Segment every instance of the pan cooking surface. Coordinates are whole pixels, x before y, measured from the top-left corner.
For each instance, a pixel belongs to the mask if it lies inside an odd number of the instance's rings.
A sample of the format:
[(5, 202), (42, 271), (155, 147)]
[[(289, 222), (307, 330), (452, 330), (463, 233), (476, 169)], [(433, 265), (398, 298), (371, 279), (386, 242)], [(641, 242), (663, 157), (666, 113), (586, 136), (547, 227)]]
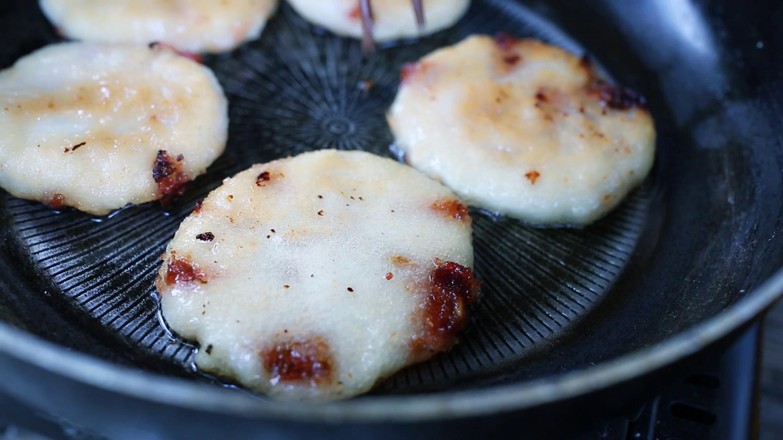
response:
[[(476, 1), (466, 16), (451, 29), (426, 38), (382, 47), (369, 57), (363, 56), (359, 41), (340, 38), (305, 22), (284, 3), (261, 37), (231, 53), (206, 57), (203, 61), (213, 69), (229, 97), (231, 126), (226, 153), (201, 177), (192, 183), (187, 194), (168, 208), (152, 205), (126, 208), (100, 220), (75, 211), (58, 212), (36, 203), (15, 199), (3, 193), (0, 202), (20, 248), (30, 257), (26, 263), (50, 287), (44, 294), (60, 298), (98, 332), (139, 359), (155, 359), (166, 370), (189, 374), (194, 371), (193, 358), (196, 348), (167, 331), (159, 315), (154, 283), (163, 250), (179, 225), (199, 201), (226, 178), (256, 163), (321, 148), (361, 149), (392, 158), (392, 136), (386, 124), (385, 113), (396, 93), (401, 65), (417, 59), (436, 48), (454, 43), (471, 34), (506, 32), (516, 36), (540, 38), (577, 53), (585, 52), (556, 28), (525, 8), (498, 0)], [(585, 229), (537, 229), (474, 210), (475, 272), (482, 281), (482, 300), (474, 310), (472, 325), (451, 352), (401, 372), (380, 385), (376, 393), (406, 393), (488, 383), (510, 370), (524, 371), (526, 358), (549, 347), (609, 294), (612, 285), (627, 264), (646, 223), (653, 192), (649, 184), (636, 191), (612, 215)], [(34, 32), (48, 37), (42, 43), (58, 41), (49, 25), (40, 19)], [(198, 380), (210, 379), (193, 373)]]

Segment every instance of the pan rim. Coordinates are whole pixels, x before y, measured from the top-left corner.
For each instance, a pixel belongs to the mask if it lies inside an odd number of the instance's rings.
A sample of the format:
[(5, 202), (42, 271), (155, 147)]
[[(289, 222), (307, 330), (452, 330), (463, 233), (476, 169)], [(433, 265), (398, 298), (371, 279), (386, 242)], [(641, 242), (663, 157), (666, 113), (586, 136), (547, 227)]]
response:
[(625, 382), (665, 367), (696, 353), (757, 318), (783, 296), (783, 267), (747, 295), (714, 316), (651, 346), (639, 349), (583, 369), (518, 383), (468, 391), (464, 390), (422, 395), (394, 396), (368, 396), (357, 399), (313, 404), (291, 403), (260, 399), (249, 394), (125, 366), (69, 349), (0, 321), (0, 352), (55, 375), (129, 398), (192, 410), (249, 418), (287, 420), (297, 422), (420, 422), (489, 415), (523, 410), (581, 396)]

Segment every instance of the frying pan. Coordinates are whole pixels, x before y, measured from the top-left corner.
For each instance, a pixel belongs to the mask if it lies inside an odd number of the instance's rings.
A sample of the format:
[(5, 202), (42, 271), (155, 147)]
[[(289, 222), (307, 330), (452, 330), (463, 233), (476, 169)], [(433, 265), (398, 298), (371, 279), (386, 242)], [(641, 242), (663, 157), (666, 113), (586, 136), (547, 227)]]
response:
[[(171, 207), (150, 205), (123, 209), (104, 219), (52, 209), (0, 193), (0, 367), (2, 392), (34, 408), (111, 438), (234, 436), (243, 438), (332, 437), (461, 437), (507, 432), (517, 435), (563, 431), (565, 423), (623, 411), (726, 344), (767, 310), (783, 291), (783, 154), (781, 129), (783, 89), (780, 23), (783, 6), (775, 2), (727, 2), (672, 0), (583, 2), (475, 0), (467, 16), (452, 28), (432, 36), (381, 47), (373, 56), (363, 56), (359, 42), (340, 38), (305, 22), (284, 3), (261, 37), (231, 53), (203, 58), (220, 79), (230, 101), (230, 138), (226, 153)], [(393, 140), (383, 117), (396, 91), (400, 65), (473, 33), (501, 32), (523, 37), (536, 37), (588, 56), (618, 82), (644, 93), (658, 130), (657, 162), (649, 179), (609, 216), (584, 229), (538, 229), (474, 210), (475, 273), (483, 280), (483, 299), (474, 310), (472, 325), (452, 351), (386, 379), (371, 394), (350, 400), (317, 405), (274, 402), (193, 370), (193, 346), (168, 332), (158, 313), (153, 284), (161, 253), (182, 219), (222, 180), (254, 163), (319, 148), (363, 149), (389, 157)], [(0, 68), (41, 46), (60, 39), (32, 1), (0, 3)]]

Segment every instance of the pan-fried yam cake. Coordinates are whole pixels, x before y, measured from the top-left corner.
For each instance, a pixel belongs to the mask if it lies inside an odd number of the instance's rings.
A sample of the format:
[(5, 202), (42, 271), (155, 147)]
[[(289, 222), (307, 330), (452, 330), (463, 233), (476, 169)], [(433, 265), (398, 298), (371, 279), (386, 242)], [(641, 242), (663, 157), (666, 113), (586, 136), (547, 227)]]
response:
[(451, 347), (468, 320), (468, 306), (478, 298), (478, 283), (472, 272), (471, 220), (465, 207), (450, 190), (419, 172), (398, 162), (363, 152), (324, 150), (256, 165), (223, 182), (187, 217), (166, 249), (157, 281), (163, 316), (172, 331), (200, 345), (195, 361), (200, 370), (232, 378), (249, 388), (282, 399), (332, 399), (349, 397), (369, 390), (379, 380), (412, 363), (422, 361)]
[(56, 208), (71, 207), (96, 215), (104, 215), (118, 208), (160, 199), (164, 202), (181, 193), (186, 183), (203, 172), (223, 151), (227, 137), (227, 100), (210, 69), (161, 46), (84, 43), (61, 43), (46, 47), (22, 58), (0, 75), (0, 185), (14, 196), (39, 201)]
[(610, 84), (600, 76), (587, 60), (536, 40), (519, 40), (506, 36), (473, 36), (456, 45), (439, 50), (403, 68), (400, 88), (388, 116), (397, 146), (404, 152), (408, 163), (445, 183), (470, 204), (538, 225), (586, 225), (605, 215), (645, 178), (654, 162), (655, 128), (643, 98), (628, 89)]
[(41, 9), (64, 36), (78, 40), (121, 43), (139, 43), (162, 42), (172, 46), (181, 51), (194, 53), (230, 51), (244, 42), (258, 38), (268, 19), (275, 11), (277, 0), (63, 0), (40, 0)]
[[(471, 0), (427, 0), (422, 2), (421, 13), (417, 20), (417, 13), (410, 0), (369, 0), (372, 19), (372, 35), (376, 42), (386, 41), (430, 34), (451, 26), (463, 16), (468, 8)], [(362, 8), (360, 0), (288, 0), (289, 4), (304, 18), (337, 34), (357, 38), (362, 37)]]

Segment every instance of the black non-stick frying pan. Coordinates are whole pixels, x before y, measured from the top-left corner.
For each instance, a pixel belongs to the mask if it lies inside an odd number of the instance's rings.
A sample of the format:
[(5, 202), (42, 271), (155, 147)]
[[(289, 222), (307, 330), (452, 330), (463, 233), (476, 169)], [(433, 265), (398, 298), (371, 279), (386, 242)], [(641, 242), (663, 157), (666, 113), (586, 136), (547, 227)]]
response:
[[(622, 410), (711, 349), (717, 349), (763, 313), (783, 292), (783, 139), (782, 31), (783, 6), (774, 1), (746, 3), (675, 0), (570, 2), (475, 0), (467, 16), (452, 28), (433, 36), (382, 47), (370, 56), (363, 55), (359, 41), (340, 38), (306, 23), (284, 3), (261, 37), (231, 53), (203, 58), (217, 75), (230, 100), (230, 138), (226, 153), (176, 203), (166, 208), (155, 205), (127, 208), (103, 219), (72, 211), (58, 211), (0, 193), (0, 390), (36, 408), (113, 438), (239, 437), (285, 438), (298, 436), (459, 437), (506, 431), (519, 435), (562, 426), (561, 416), (584, 418)], [(644, 93), (659, 131), (656, 164), (650, 179), (610, 216), (585, 229), (539, 229), (474, 211), (475, 271), (483, 281), (483, 297), (460, 344), (450, 352), (391, 377), (367, 396), (326, 404), (284, 404), (265, 399), (194, 371), (192, 363), (195, 347), (167, 332), (159, 316), (153, 282), (163, 248), (196, 203), (228, 176), (256, 163), (319, 148), (362, 149), (390, 157), (392, 139), (383, 116), (397, 90), (400, 65), (473, 33), (500, 33), (539, 38), (590, 57), (618, 82)], [(60, 38), (32, 1), (0, 2), (0, 67), (8, 67), (19, 57)]]

